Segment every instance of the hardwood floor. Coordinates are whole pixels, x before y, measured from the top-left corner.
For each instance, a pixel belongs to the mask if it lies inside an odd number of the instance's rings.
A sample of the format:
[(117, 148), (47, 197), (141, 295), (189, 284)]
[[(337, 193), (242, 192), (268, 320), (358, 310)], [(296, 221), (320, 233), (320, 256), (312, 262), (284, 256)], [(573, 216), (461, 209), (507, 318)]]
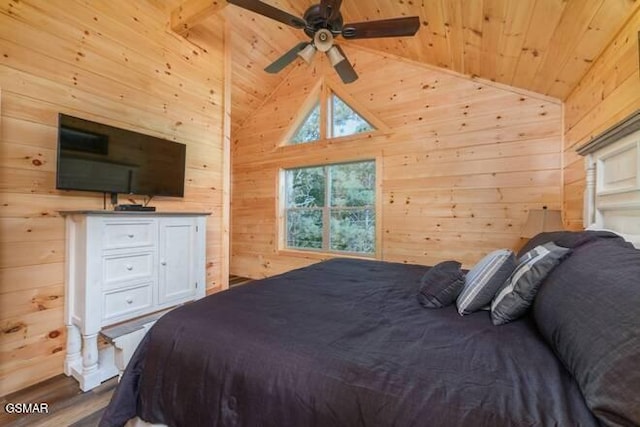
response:
[[(117, 383), (117, 378), (110, 379), (89, 392), (81, 392), (78, 383), (72, 378), (61, 374), (46, 381), (8, 395), (1, 398), (0, 426), (21, 427), (59, 427), (63, 426), (82, 427), (90, 427), (97, 426), (103, 411), (109, 402)], [(48, 414), (9, 414), (5, 408), (8, 403), (48, 403)]]
[(251, 279), (243, 277), (231, 275), (229, 278), (229, 284), (230, 288), (232, 288), (236, 286), (243, 285), (252, 281), (254, 280), (252, 279)]

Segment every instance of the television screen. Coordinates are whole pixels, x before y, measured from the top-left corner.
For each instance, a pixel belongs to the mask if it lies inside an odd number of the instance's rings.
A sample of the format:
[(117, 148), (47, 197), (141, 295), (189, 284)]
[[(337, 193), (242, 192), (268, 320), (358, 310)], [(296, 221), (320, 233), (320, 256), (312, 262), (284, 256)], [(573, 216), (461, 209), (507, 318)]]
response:
[(183, 197), (185, 172), (186, 145), (179, 143), (62, 114), (59, 114), (58, 151), (56, 183), (56, 189), (93, 191), (97, 192), (133, 194), (151, 196), (166, 196)]

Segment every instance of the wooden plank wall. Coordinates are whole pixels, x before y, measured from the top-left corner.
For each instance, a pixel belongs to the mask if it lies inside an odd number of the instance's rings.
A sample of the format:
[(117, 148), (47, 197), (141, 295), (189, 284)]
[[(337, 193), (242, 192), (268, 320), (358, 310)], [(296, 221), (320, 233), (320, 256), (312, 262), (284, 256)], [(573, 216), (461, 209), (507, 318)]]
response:
[(55, 186), (57, 135), (57, 114), (61, 112), (188, 144), (185, 199), (158, 198), (151, 203), (164, 211), (211, 211), (207, 233), (207, 285), (210, 291), (224, 283), (220, 274), (223, 259), (221, 243), (223, 82), (224, 78), (223, 22), (209, 36), (205, 50), (167, 31), (168, 15), (142, 1), (0, 0), (0, 21), (1, 154), (0, 163), (0, 395), (4, 395), (62, 372), (66, 336), (63, 325), (64, 277), (64, 222), (57, 211), (77, 209), (103, 209), (102, 195), (94, 193), (56, 191)]
[(565, 102), (564, 185), (564, 194), (563, 209), (565, 216), (565, 221), (571, 229), (582, 229), (583, 205), (583, 195), (585, 184), (584, 159), (576, 154), (575, 150), (603, 131), (612, 126), (640, 108), (640, 83), (639, 56), (640, 6), (623, 28), (613, 40)]
[[(561, 110), (560, 102), (498, 85), (483, 83), (407, 61), (400, 61), (351, 46), (345, 49), (361, 78), (351, 85), (342, 85), (324, 58), (317, 56), (312, 68), (298, 63), (270, 98), (233, 136), (232, 159), (232, 244), (231, 273), (256, 278), (268, 276), (318, 261), (318, 256), (294, 254), (277, 248), (277, 176), (281, 168), (376, 158), (380, 167), (381, 259), (430, 265), (446, 259), (459, 259), (467, 268), (493, 249), (518, 246), (520, 229), (530, 208), (561, 208)], [(278, 146), (305, 100), (322, 77), (347, 92), (353, 101), (367, 109), (391, 128), (390, 134), (284, 147)]]

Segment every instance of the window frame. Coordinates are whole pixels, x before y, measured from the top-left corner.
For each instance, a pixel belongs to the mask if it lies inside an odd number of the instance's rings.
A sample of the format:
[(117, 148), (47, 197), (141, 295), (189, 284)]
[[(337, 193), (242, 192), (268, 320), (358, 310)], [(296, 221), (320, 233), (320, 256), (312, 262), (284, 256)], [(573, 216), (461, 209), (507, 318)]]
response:
[[(327, 255), (369, 259), (380, 258), (381, 248), (380, 184), (380, 159), (373, 157), (313, 165), (294, 166), (280, 169), (279, 177), (278, 206), (278, 229), (279, 243), (277, 253), (325, 258)], [(375, 201), (371, 204), (361, 206), (331, 207), (331, 183), (330, 167), (364, 162), (372, 162), (375, 172), (374, 195)], [(365, 210), (367, 209), (373, 210), (375, 217), (374, 234), (374, 250), (370, 253), (334, 250), (331, 249), (331, 212), (354, 210)], [(325, 179), (324, 195), (325, 199), (324, 206), (311, 208), (305, 207), (299, 208), (295, 207), (291, 208), (287, 207), (287, 172), (294, 169), (318, 168), (323, 167)], [(288, 246), (288, 226), (287, 219), (289, 211), (310, 211), (314, 210), (322, 210), (322, 248), (301, 248)]]
[[(335, 87), (328, 81), (321, 79), (305, 99), (277, 147), (284, 149), (292, 149), (302, 146), (328, 144), (338, 141), (354, 141), (380, 135), (387, 135), (391, 133), (391, 129), (373, 114), (362, 104), (349, 94), (339, 87)], [(332, 136), (333, 129), (332, 116), (331, 95), (335, 95), (373, 128), (372, 130), (341, 136)], [(307, 118), (318, 103), (320, 107), (320, 121), (319, 138), (311, 141), (294, 143), (292, 140), (299, 130), (304, 125)]]

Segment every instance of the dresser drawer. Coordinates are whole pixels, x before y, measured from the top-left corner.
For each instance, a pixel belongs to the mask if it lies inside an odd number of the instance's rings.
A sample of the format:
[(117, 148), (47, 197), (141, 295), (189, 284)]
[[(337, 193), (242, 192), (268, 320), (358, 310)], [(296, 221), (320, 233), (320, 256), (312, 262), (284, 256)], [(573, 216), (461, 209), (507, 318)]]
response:
[(130, 282), (134, 280), (152, 280), (154, 273), (154, 264), (155, 252), (137, 252), (131, 253), (110, 255), (103, 257), (103, 288), (110, 288), (117, 287), (122, 284)]
[(103, 228), (103, 249), (119, 249), (154, 245), (156, 240), (156, 233), (157, 225), (155, 221), (139, 221), (123, 221), (113, 222), (105, 221)]
[(130, 317), (140, 311), (140, 314), (151, 307), (153, 303), (153, 288), (151, 282), (140, 286), (108, 292), (105, 291), (103, 301), (104, 301), (102, 321), (103, 325), (116, 320), (124, 316)]

